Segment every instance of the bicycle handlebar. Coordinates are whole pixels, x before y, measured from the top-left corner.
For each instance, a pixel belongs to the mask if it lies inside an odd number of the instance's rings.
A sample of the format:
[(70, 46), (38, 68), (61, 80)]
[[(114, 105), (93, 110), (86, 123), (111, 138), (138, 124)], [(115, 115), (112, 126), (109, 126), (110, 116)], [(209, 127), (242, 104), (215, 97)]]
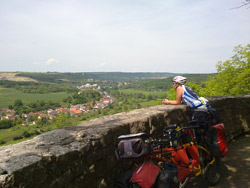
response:
[(160, 139), (158, 140), (150, 141), (151, 146), (154, 147), (161, 145), (167, 144), (171, 142), (169, 141), (173, 141), (173, 139)]

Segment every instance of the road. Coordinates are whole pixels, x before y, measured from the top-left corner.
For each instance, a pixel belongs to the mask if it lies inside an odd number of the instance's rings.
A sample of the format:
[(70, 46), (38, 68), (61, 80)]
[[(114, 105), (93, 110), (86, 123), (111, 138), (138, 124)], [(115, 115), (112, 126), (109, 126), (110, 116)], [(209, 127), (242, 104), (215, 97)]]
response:
[(219, 183), (215, 186), (209, 186), (204, 178), (200, 177), (194, 180), (185, 186), (185, 188), (250, 188), (250, 135), (245, 135), (230, 142), (229, 145), (229, 149), (228, 153), (221, 161), (220, 168), (221, 178)]

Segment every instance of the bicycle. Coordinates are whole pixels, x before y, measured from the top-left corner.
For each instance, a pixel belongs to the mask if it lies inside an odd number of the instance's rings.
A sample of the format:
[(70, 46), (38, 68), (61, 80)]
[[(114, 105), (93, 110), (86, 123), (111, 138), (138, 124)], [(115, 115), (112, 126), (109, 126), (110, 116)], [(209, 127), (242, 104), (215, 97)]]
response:
[[(196, 146), (197, 148), (197, 153), (193, 153), (191, 157), (192, 158), (196, 160), (199, 159), (195, 165), (191, 166), (196, 171), (195, 176), (199, 176), (202, 175), (207, 181), (210, 185), (214, 185), (217, 184), (220, 179), (220, 175), (217, 168), (219, 158), (216, 158), (209, 150), (209, 148), (207, 144), (205, 131), (201, 128), (200, 127), (199, 122), (195, 121), (192, 121), (188, 123), (192, 125), (191, 126), (183, 127), (178, 129), (176, 125), (171, 125), (166, 128), (165, 132), (167, 132), (169, 136), (170, 140), (170, 144), (172, 142), (171, 140), (177, 141), (181, 140), (181, 137), (187, 135), (192, 137), (190, 142), (184, 145), (187, 149), (191, 148), (195, 150)], [(193, 132), (189, 133), (185, 132), (185, 130), (190, 130)], [(182, 143), (177, 143), (177, 145), (180, 144), (184, 144)], [(182, 145), (181, 145), (182, 148), (184, 146)], [(191, 151), (186, 151), (189, 152)]]
[[(131, 148), (135, 150), (128, 155), (130, 156), (124, 156), (124, 152), (119, 152), (119, 148), (116, 152), (118, 159), (129, 158), (141, 158), (143, 162), (136, 169), (133, 174), (128, 187), (137, 187), (143, 183), (139, 182), (133, 181), (134, 174), (135, 174), (143, 169), (145, 164), (152, 163), (159, 166), (158, 172), (159, 172), (161, 168), (161, 173), (169, 175), (171, 179), (168, 177), (166, 182), (164, 183), (169, 185), (163, 187), (177, 187), (182, 188), (186, 185), (190, 178), (200, 176), (200, 175), (204, 176), (210, 185), (216, 184), (220, 180), (220, 175), (217, 170), (216, 158), (211, 154), (206, 145), (204, 134), (199, 134), (198, 140), (196, 137), (197, 132), (201, 131), (200, 126), (198, 125), (193, 125), (186, 127), (179, 128), (176, 124), (167, 127), (163, 130), (163, 134), (161, 139), (145, 139), (146, 134), (142, 133), (131, 135), (124, 135), (117, 138), (124, 141), (131, 141), (137, 144), (137, 148)], [(156, 184), (160, 181), (159, 174), (160, 173), (155, 173), (155, 179), (151, 180), (147, 184)], [(186, 143), (182, 143), (183, 139), (182, 138), (186, 135), (191, 135), (192, 137), (190, 142)], [(145, 149), (138, 150), (138, 145), (144, 146)], [(192, 131), (187, 134), (186, 130)], [(193, 122), (189, 124), (193, 124)]]

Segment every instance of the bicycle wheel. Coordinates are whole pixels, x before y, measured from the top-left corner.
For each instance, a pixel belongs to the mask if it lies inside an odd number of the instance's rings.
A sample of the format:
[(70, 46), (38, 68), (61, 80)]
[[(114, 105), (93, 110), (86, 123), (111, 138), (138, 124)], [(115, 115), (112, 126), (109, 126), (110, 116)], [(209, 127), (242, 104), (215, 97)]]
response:
[(210, 185), (214, 185), (218, 183), (220, 179), (220, 175), (217, 163), (217, 161), (215, 161), (215, 163), (211, 165), (210, 164), (205, 174), (205, 177), (207, 181)]
[[(125, 172), (124, 172), (118, 175), (114, 180), (114, 188), (130, 188), (129, 185), (130, 187), (130, 183), (129, 181), (132, 176), (133, 172), (131, 171), (127, 171)], [(133, 188), (132, 186), (131, 188)]]

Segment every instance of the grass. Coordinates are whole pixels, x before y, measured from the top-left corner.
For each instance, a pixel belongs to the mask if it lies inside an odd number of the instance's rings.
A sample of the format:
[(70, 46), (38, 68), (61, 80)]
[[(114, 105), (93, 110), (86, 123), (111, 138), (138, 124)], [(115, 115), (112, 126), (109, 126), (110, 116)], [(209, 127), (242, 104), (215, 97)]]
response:
[(140, 103), (142, 107), (142, 108), (146, 108), (151, 106), (160, 105), (154, 100), (150, 100), (152, 101), (142, 102)]
[(8, 88), (0, 87), (0, 109), (3, 108), (8, 108), (9, 105), (13, 105), (15, 100), (20, 99), (25, 105), (31, 102), (35, 102), (38, 100), (51, 101), (55, 102), (58, 101), (58, 102), (67, 97), (71, 95), (64, 92), (60, 93), (39, 94), (36, 94), (24, 93), (13, 88)]
[[(32, 136), (27, 138), (23, 137), (22, 139), (14, 140), (12, 139), (17, 136), (21, 136), (22, 134), (26, 129), (15, 130), (11, 130), (13, 129), (11, 128), (7, 129), (0, 129), (1, 137), (0, 135), (0, 140), (4, 141), (4, 144), (0, 144), (0, 146), (8, 145), (13, 144), (15, 144), (23, 141), (32, 139), (34, 137), (38, 135), (34, 135)], [(31, 130), (29, 129), (27, 128), (27, 130)], [(5, 138), (4, 136), (5, 134)]]
[(6, 142), (6, 143), (2, 145), (5, 145), (12, 144), (20, 142), (26, 140), (30, 139), (32, 138), (27, 138), (25, 139), (25, 138), (17, 140), (13, 140), (13, 138), (17, 136), (21, 136), (25, 130), (26, 131), (30, 130), (30, 128), (28, 127), (24, 127), (20, 128), (19, 126), (14, 126), (16, 127), (5, 129), (0, 129), (0, 140), (2, 140)]

